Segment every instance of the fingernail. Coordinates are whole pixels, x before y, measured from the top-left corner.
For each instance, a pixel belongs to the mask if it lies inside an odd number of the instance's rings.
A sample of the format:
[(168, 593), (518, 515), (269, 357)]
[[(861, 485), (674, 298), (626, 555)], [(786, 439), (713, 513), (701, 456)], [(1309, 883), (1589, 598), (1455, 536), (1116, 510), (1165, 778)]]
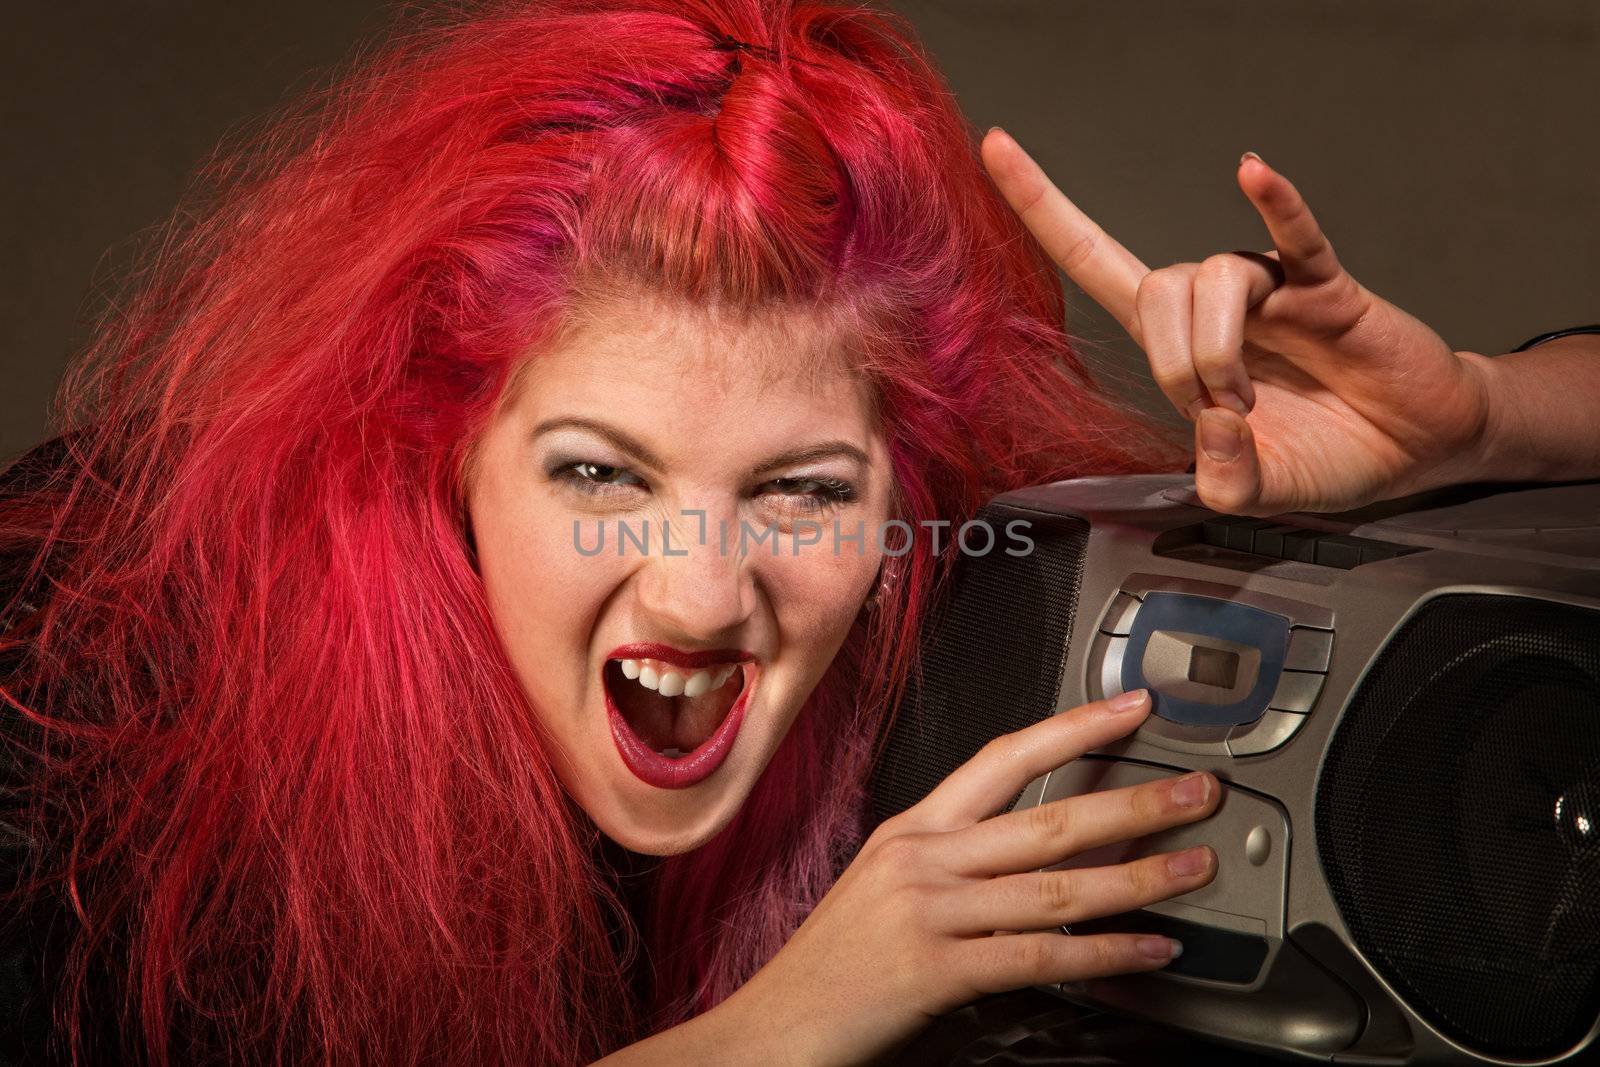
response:
[(1148, 691), (1144, 687), (1119, 694), (1109, 700), (1110, 708), (1115, 713), (1128, 713), (1143, 707), (1148, 697)]
[(1265, 165), (1264, 159), (1254, 151), (1247, 151), (1240, 157), (1240, 166), (1252, 159)]
[(1207, 409), (1198, 419), (1201, 447), (1209, 458), (1217, 462), (1230, 462), (1238, 457), (1242, 448), (1242, 439), (1232, 420), (1212, 409)]
[(1194, 772), (1178, 780), (1172, 787), (1172, 798), (1179, 807), (1196, 807), (1204, 803), (1210, 792), (1209, 777), (1202, 772)]
[(1204, 410), (1208, 405), (1205, 397), (1194, 399), (1187, 407), (1185, 411), (1190, 421), (1197, 421), (1200, 412)]
[(1250, 410), (1239, 393), (1228, 390), (1218, 390), (1212, 394), (1216, 405), (1228, 408), (1243, 416), (1247, 416)]
[(1181, 943), (1173, 939), (1157, 936), (1141, 937), (1137, 942), (1140, 952), (1148, 958), (1155, 960), (1169, 960), (1177, 957), (1182, 951)]
[(1185, 878), (1199, 874), (1207, 868), (1209, 857), (1204, 846), (1198, 846), (1170, 856), (1168, 861), (1169, 871), (1174, 877)]

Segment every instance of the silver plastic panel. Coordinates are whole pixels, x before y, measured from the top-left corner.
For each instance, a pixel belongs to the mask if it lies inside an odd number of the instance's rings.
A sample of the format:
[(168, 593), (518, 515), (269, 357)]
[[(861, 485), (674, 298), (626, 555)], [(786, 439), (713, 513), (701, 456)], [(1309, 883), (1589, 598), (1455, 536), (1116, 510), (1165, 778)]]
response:
[[(1171, 901), (1150, 905), (1149, 910), (1264, 936), (1271, 940), (1282, 938), (1287, 845), (1290, 824), (1282, 808), (1269, 799), (1241, 789), (1225, 787), (1221, 803), (1208, 819), (1127, 842), (1122, 842), (1081, 853), (1059, 866), (1067, 868), (1113, 864), (1153, 853), (1178, 850), (1199, 844), (1208, 844), (1218, 853), (1219, 869), (1229, 875)], [(1114, 789), (1175, 776), (1170, 769), (1112, 759), (1081, 758), (1050, 774), (1039, 797), (1039, 804), (1103, 789)], [(1264, 847), (1268, 859), (1259, 865), (1249, 862), (1248, 855), (1261, 853)]]

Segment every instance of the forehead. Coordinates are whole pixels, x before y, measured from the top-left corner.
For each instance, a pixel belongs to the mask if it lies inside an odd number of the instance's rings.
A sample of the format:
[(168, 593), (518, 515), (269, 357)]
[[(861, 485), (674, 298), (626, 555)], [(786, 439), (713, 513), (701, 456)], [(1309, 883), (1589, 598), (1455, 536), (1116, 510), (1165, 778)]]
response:
[(514, 386), (507, 405), (531, 422), (564, 415), (600, 418), (641, 437), (691, 450), (695, 441), (730, 453), (787, 447), (808, 438), (847, 435), (865, 445), (877, 429), (872, 390), (860, 372), (851, 336), (829, 316), (804, 308), (724, 309), (642, 294), (582, 306), (571, 315), (557, 338), (530, 355)]
[(612, 293), (579, 301), (567, 314), (562, 341), (550, 350), (564, 356), (644, 360), (690, 373), (698, 383), (755, 380), (762, 385), (798, 390), (835, 388), (854, 374), (857, 364), (847, 329), (825, 310), (786, 304), (755, 307), (685, 301), (648, 290), (626, 295)]

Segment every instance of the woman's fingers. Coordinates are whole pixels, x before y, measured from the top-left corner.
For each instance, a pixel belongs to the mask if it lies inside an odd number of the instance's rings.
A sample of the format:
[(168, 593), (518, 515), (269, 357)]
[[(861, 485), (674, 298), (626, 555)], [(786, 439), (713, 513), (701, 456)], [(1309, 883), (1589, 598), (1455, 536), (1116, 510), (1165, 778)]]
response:
[(1113, 315), (1138, 343), (1143, 344), (1136, 318), (1135, 300), (1141, 279), (1149, 272), (1144, 264), (1076, 207), (1010, 135), (996, 126), (984, 137), (980, 150), (984, 162), (1001, 193), (1058, 266), (1093, 299)]
[(971, 883), (949, 891), (938, 907), (937, 923), (950, 932), (962, 936), (1004, 931), (1038, 931), (1128, 911), (1198, 889), (1214, 880), (1217, 868), (1215, 851), (1202, 845), (1174, 852), (1161, 853), (1116, 865), (1023, 873)]
[(1337, 276), (1342, 269), (1332, 248), (1306, 204), (1292, 183), (1274, 170), (1253, 152), (1247, 152), (1241, 159), (1237, 175), (1241, 189), (1261, 216), (1277, 249), (1286, 280), (1294, 285), (1315, 285)]
[(1191, 347), (1193, 369), (1215, 404), (1246, 415), (1255, 405), (1254, 387), (1244, 365), (1243, 350), (1245, 323), (1250, 311), (1276, 289), (1283, 279), (1282, 267), (1272, 258), (1251, 253), (1229, 253), (1211, 256), (1194, 269)]
[(998, 993), (1033, 985), (1043, 985), (1159, 969), (1168, 963), (1179, 949), (1178, 943), (1162, 936), (1125, 933), (1074, 935), (1051, 932), (973, 938), (958, 944), (956, 966), (967, 976), (974, 994)]
[(1085, 753), (1128, 734), (1140, 724), (1151, 710), (1147, 690), (1140, 689), (1112, 698), (1075, 707), (1019, 731), (997, 737), (945, 779), (920, 802), (891, 821), (911, 832), (947, 831), (963, 828), (990, 816), (1014, 798), (1027, 783)]
[(1173, 405), (1192, 419), (1209, 401), (1206, 387), (1197, 374), (1191, 346), (1194, 277), (1199, 265), (1184, 263), (1150, 272), (1142, 280), (1136, 293), (1136, 319), (1154, 380)]
[(1283, 276), (1276, 260), (1266, 255), (1240, 252), (1212, 256), (1202, 263), (1179, 263), (1147, 274), (1140, 284), (1136, 300), (1137, 318), (1154, 379), (1173, 405), (1193, 421), (1204, 407), (1215, 404), (1246, 415), (1254, 404), (1254, 388), (1243, 361), (1244, 326), (1250, 311), (1278, 287)]
[(1224, 514), (1244, 515), (1253, 514), (1263, 493), (1262, 467), (1252, 428), (1246, 419), (1234, 411), (1219, 407), (1211, 407), (1201, 412), (1196, 424), (1195, 491), (1207, 507)]
[(1120, 788), (1091, 792), (1016, 811), (1009, 812), (945, 835), (938, 844), (950, 869), (962, 875), (979, 877), (1008, 874), (1053, 865), (1081, 852), (1199, 820), (1214, 811), (1221, 797), (1220, 783), (1205, 771)]

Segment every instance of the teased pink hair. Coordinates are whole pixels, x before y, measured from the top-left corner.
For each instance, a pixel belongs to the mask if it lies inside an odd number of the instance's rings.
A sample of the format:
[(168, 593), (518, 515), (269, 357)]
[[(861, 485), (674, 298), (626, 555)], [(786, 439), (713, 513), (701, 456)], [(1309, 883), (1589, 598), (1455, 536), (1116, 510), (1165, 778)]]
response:
[[(833, 0), (566, 0), (502, 4), (398, 38), (333, 90), (282, 119), (230, 165), (213, 169), (221, 193), (195, 224), (178, 217), (133, 298), (65, 382), (60, 405), (74, 455), (58, 477), (0, 509), (0, 532), (55, 583), (48, 606), (10, 634), (30, 666), (9, 683), (8, 734), (38, 769), (7, 815), (44, 847), (37, 879), (62, 888), (82, 922), (60, 999), (64, 1032), (80, 1038), (99, 1013), (120, 1014), (129, 1058), (283, 1062), (579, 1063), (720, 1001), (780, 947), (859, 843), (862, 789), (878, 730), (916, 656), (919, 620), (946, 566), (920, 538), (893, 598), (855, 631), (734, 823), (706, 847), (662, 863), (634, 929), (596, 847), (596, 830), (562, 793), (490, 619), (463, 529), (463, 468), (521, 353), (553, 334), (582, 292), (647, 285), (671, 297), (746, 306), (804, 306), (855, 331), (891, 440), (902, 517), (965, 519), (993, 492), (1066, 476), (1180, 468), (1185, 450), (1098, 389), (1068, 343), (1055, 270), (982, 174), (971, 129), (909, 28), (898, 16)], [(633, 1005), (627, 968), (641, 943), (654, 970), (651, 1002)], [(721, 33), (777, 50), (770, 58), (714, 47)]]

